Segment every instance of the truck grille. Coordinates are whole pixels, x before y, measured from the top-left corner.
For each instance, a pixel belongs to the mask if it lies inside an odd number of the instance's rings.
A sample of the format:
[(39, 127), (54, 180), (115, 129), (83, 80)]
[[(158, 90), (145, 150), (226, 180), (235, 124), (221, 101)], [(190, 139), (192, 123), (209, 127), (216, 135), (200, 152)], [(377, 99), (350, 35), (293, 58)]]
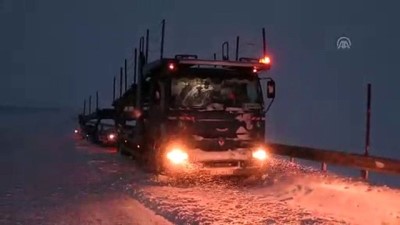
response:
[(206, 167), (218, 168), (219, 167), (238, 167), (239, 165), (239, 161), (219, 161), (215, 162), (206, 162), (202, 164)]
[(194, 141), (194, 148), (198, 148), (203, 150), (204, 151), (221, 151), (234, 150), (240, 148), (248, 148), (250, 147), (250, 143), (249, 141), (229, 140), (227, 140), (222, 138), (220, 139), (207, 139), (198, 141)]

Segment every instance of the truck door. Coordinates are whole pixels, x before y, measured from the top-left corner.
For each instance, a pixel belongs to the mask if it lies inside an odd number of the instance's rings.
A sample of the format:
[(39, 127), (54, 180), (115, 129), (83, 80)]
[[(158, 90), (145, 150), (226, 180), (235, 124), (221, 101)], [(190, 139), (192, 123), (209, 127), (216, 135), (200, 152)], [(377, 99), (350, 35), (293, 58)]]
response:
[(151, 104), (150, 103), (149, 116), (149, 126), (152, 128), (148, 131), (151, 131), (151, 136), (157, 138), (161, 137), (160, 136), (160, 127), (162, 112), (162, 103), (165, 99), (164, 94), (162, 91), (162, 83), (159, 81), (154, 81), (152, 84), (150, 100)]

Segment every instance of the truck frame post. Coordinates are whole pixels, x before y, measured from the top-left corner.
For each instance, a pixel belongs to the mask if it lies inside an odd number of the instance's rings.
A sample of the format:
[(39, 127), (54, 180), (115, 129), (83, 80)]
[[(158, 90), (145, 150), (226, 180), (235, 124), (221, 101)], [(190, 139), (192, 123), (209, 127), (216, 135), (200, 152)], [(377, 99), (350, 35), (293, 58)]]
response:
[(113, 102), (115, 100), (116, 90), (116, 78), (114, 75), (113, 82)]
[(96, 110), (100, 109), (99, 108), (99, 95), (97, 90), (96, 92)]
[(137, 84), (138, 82), (137, 91), (137, 96), (136, 101), (137, 99), (136, 105), (137, 107), (141, 112), (142, 108), (142, 99), (141, 92), (142, 94), (143, 76), (143, 69), (145, 61), (145, 57), (143, 51), (139, 51), (138, 72), (138, 79)]
[(139, 42), (139, 52), (144, 52), (144, 43), (145, 45), (144, 41), (144, 37), (142, 35)]
[(136, 84), (137, 78), (137, 48), (135, 48), (134, 51), (134, 70), (133, 83)]
[(91, 114), (91, 102), (92, 96), (89, 96), (89, 114)]
[(149, 52), (149, 29), (147, 29), (146, 32), (146, 47), (145, 52), (146, 50), (145, 55), (145, 62), (148, 63), (148, 59), (149, 55), (148, 56)]
[(119, 97), (123, 96), (122, 95), (123, 81), (123, 69), (124, 68), (120, 67), (120, 82), (119, 93)]
[(226, 41), (222, 44), (222, 60), (229, 60), (229, 43), (230, 42)]
[(240, 60), (239, 59), (239, 38), (241, 37), (237, 36), (236, 41), (236, 61)]
[(165, 19), (163, 19), (162, 22), (162, 27), (161, 42), (160, 57), (160, 59), (163, 59), (164, 49), (164, 44), (165, 28)]
[(83, 113), (83, 115), (86, 115), (86, 99), (84, 99)]
[(263, 54), (265, 57), (266, 53), (266, 39), (265, 28), (262, 29), (263, 44)]
[[(367, 88), (367, 102), (366, 121), (366, 125), (365, 142), (364, 156), (369, 156), (370, 142), (370, 127), (371, 109), (371, 85), (372, 84), (368, 83)], [(367, 178), (368, 180), (368, 170), (362, 170), (361, 173), (362, 178), (366, 180)]]
[(124, 89), (126, 93), (127, 87), (127, 59), (125, 59), (124, 62)]

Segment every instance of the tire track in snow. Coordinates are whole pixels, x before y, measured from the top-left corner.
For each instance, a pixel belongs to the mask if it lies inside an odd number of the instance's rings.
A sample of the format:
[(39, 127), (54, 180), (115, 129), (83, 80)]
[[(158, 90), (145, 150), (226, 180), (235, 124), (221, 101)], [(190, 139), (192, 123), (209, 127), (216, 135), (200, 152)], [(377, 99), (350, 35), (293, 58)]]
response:
[[(348, 224), (330, 216), (321, 214), (317, 216), (310, 211), (295, 205), (288, 204), (292, 198), (287, 198), (282, 192), (282, 197), (277, 195), (279, 192), (274, 193), (272, 188), (270, 194), (261, 195), (249, 192), (254, 186), (246, 187), (237, 186), (228, 182), (226, 183), (217, 183), (207, 182), (197, 185), (191, 185), (188, 187), (179, 187), (169, 186), (155, 182), (147, 181), (148, 182), (143, 181), (135, 181), (127, 185), (126, 190), (131, 190), (132, 196), (140, 201), (150, 208), (176, 224)], [(283, 177), (273, 176), (267, 179), (268, 183), (259, 187), (272, 186), (276, 185), (275, 182), (279, 183), (278, 179), (283, 179)], [(303, 190), (301, 187), (295, 186), (292, 192), (299, 192), (304, 191), (305, 195), (309, 193), (309, 189)]]

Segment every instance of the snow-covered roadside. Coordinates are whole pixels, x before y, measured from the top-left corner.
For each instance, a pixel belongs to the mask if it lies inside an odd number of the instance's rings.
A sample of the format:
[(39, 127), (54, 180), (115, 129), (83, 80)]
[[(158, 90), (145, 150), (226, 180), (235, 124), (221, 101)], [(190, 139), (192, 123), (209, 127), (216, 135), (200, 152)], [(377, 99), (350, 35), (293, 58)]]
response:
[(324, 215), (342, 219), (350, 224), (388, 224), (400, 225), (400, 190), (383, 186), (373, 185), (355, 178), (348, 178), (330, 173), (325, 173), (308, 167), (287, 163), (283, 166), (280, 162), (282, 168), (286, 167), (284, 175), (280, 177), (274, 185), (250, 189), (250, 193), (264, 196), (271, 192), (283, 199), (288, 199), (288, 204), (292, 206), (297, 206), (309, 210), (314, 215)]
[[(306, 180), (298, 179), (294, 180), (290, 185), (285, 188), (281, 188), (277, 193), (282, 193), (282, 190), (291, 191), (282, 194), (290, 199), (289, 204), (302, 207), (307, 209), (315, 215), (324, 214), (337, 218), (341, 218), (351, 224), (357, 224), (361, 225), (368, 224), (383, 224), (387, 225), (391, 224), (396, 225), (400, 225), (400, 191), (391, 189), (386, 187), (377, 187), (371, 186), (365, 183), (350, 182), (343, 179), (338, 178), (315, 176), (309, 176)], [(261, 194), (271, 191), (267, 189), (257, 191)]]
[(224, 183), (207, 183), (185, 187), (177, 187), (137, 182), (127, 185), (127, 190), (132, 190), (132, 195), (152, 209), (175, 223), (184, 224), (356, 224), (380, 224), (391, 224), (396, 225), (400, 224), (400, 191), (384, 187), (376, 187), (327, 174), (323, 174), (293, 165), (277, 162), (275, 168), (271, 168), (271, 172), (264, 184), (247, 186)]

